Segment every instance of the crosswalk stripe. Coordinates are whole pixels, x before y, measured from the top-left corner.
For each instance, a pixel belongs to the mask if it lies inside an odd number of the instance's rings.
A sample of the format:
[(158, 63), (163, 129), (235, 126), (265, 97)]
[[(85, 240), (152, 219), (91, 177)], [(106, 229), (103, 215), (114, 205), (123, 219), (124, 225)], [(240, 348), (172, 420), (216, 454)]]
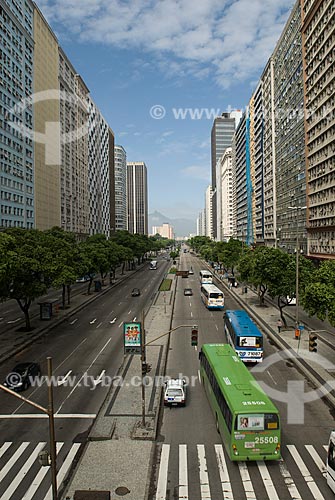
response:
[(6, 464), (2, 469), (0, 472), (0, 483), (7, 474), (11, 468), (13, 464), (14, 464), (24, 451), (29, 445), (29, 442), (23, 442)]
[(290, 473), (287, 468), (285, 462), (281, 459), (279, 463), (279, 468), (282, 476), (290, 494), (292, 499), (295, 500), (302, 500), (302, 499), (297, 489), (293, 479)]
[[(57, 475), (57, 483), (58, 487), (60, 486), (69, 469), (76, 454), (81, 445), (81, 443), (74, 443), (72, 446)], [(45, 495), (45, 500), (52, 500), (52, 487), (50, 487), (46, 496)]]
[(165, 500), (166, 498), (167, 482), (168, 466), (170, 446), (169, 444), (163, 444), (161, 453), (160, 462), (159, 472), (157, 486), (156, 496), (156, 500)]
[(207, 470), (207, 463), (205, 453), (205, 446), (203, 445), (197, 445), (199, 464), (200, 487), (201, 495), (201, 499), (204, 500), (211, 500), (211, 496), (210, 492), (209, 481)]
[(247, 466), (245, 462), (238, 462), (238, 465), (243, 486), (245, 491), (246, 497), (249, 500), (257, 500), (255, 494), (249, 474)]
[(27, 460), (24, 465), (16, 475), (15, 479), (11, 483), (7, 489), (3, 494), (3, 499), (9, 500), (12, 496), (22, 481), (25, 477), (25, 476), (36, 460), (39, 452), (41, 451), (46, 444), (42, 442), (37, 445)]
[(6, 442), (1, 446), (0, 451), (0, 459), (3, 455), (12, 444), (12, 442)]
[(178, 499), (188, 500), (188, 484), (187, 461), (187, 445), (181, 444), (179, 447), (179, 488)]
[(315, 449), (312, 445), (305, 445), (305, 447), (313, 459), (321, 473), (326, 477), (327, 471), (325, 462), (323, 462), (323, 461)]
[(324, 498), (315, 482), (312, 477), (308, 469), (297, 450), (295, 445), (286, 445), (293, 458), (304, 479), (313, 495), (315, 500), (324, 500)]
[[(41, 466), (41, 467), (39, 471), (32, 482), (29, 488), (23, 497), (22, 500), (30, 500), (32, 499), (47, 473), (50, 471), (50, 466)], [(56, 453), (58, 454), (59, 452), (62, 448), (64, 444), (63, 442), (57, 442), (56, 447)]]
[(257, 464), (260, 473), (263, 480), (264, 485), (268, 495), (269, 500), (279, 500), (279, 498), (276, 492), (275, 488), (268, 470), (266, 465), (264, 461), (258, 461)]
[(222, 445), (215, 444), (215, 450), (217, 462), (219, 469), (220, 478), (223, 492), (223, 496), (225, 500), (234, 500), (233, 494), (227, 467), (225, 459)]

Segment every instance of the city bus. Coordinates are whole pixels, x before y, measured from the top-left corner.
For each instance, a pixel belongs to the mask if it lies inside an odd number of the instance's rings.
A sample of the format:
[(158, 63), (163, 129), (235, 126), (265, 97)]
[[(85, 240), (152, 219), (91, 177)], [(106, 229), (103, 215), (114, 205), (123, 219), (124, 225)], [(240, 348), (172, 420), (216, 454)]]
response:
[(274, 404), (265, 393), (244, 364), (229, 344), (203, 344), (199, 354), (200, 364), (200, 378), (215, 418), (216, 429), (220, 435), (231, 461), (277, 460), (281, 458), (280, 447), (280, 418), (278, 410)]
[(227, 340), (229, 344), (233, 347), (240, 358), (245, 362), (259, 363), (263, 361), (263, 335), (256, 325), (249, 316), (245, 310), (226, 310), (224, 318), (224, 327)]
[(211, 272), (207, 270), (200, 270), (199, 276), (200, 278), (200, 283), (203, 284), (211, 284), (213, 281), (213, 276)]
[(201, 298), (203, 302), (208, 309), (218, 309), (222, 310), (224, 307), (224, 294), (219, 288), (212, 284), (205, 284), (201, 286)]
[(150, 270), (156, 270), (157, 268), (157, 261), (151, 261), (149, 267)]
[(333, 430), (330, 435), (328, 448), (327, 459), (327, 466), (326, 464), (327, 472), (327, 483), (331, 490), (335, 493), (335, 430)]

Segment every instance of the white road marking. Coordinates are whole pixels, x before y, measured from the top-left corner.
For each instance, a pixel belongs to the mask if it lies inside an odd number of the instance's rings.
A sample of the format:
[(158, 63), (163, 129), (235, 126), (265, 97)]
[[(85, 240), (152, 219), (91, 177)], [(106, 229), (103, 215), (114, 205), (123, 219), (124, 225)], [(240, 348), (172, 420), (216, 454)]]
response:
[(163, 444), (160, 459), (159, 473), (158, 478), (156, 494), (156, 500), (166, 500), (167, 483), (168, 467), (169, 456), (170, 446), (169, 444)]
[(270, 475), (267, 466), (266, 466), (264, 461), (257, 461), (257, 465), (261, 476), (263, 480), (263, 483), (267, 492), (267, 493), (269, 500), (279, 500), (278, 496)]
[(293, 479), (286, 465), (282, 458), (279, 463), (279, 468), (282, 476), (290, 494), (292, 499), (295, 500), (302, 500), (300, 495), (297, 489)]
[(70, 325), (71, 325), (75, 324), (78, 320), (78, 318), (74, 319), (71, 323), (70, 321)]
[(207, 469), (207, 463), (205, 453), (205, 446), (203, 445), (197, 445), (199, 465), (200, 486), (201, 498), (203, 500), (210, 500), (211, 498), (210, 488), (209, 483), (209, 479)]
[(192, 307), (192, 303), (191, 302), (189, 303), (190, 307)]
[(131, 309), (128, 313), (128, 315), (131, 314)]
[(123, 321), (118, 325), (119, 329), (121, 326), (121, 324), (122, 326), (124, 322)]
[(27, 447), (29, 446), (29, 442), (23, 442), (13, 455), (6, 463), (3, 467), (0, 472), (0, 483), (7, 474), (11, 468), (12, 466), (22, 454)]
[(100, 322), (96, 327), (97, 330), (102, 324), (102, 322)]
[(188, 500), (188, 482), (187, 459), (187, 444), (180, 444), (179, 447), (179, 483), (178, 500)]
[(192, 318), (193, 316), (193, 314), (191, 310), (190, 314)]
[[(74, 443), (69, 453), (63, 463), (57, 475), (57, 487), (59, 488), (70, 467), (75, 456), (78, 450), (81, 445), (81, 443)], [(52, 500), (52, 487), (50, 487), (46, 496), (44, 500)]]
[(315, 482), (312, 477), (309, 471), (297, 450), (295, 445), (286, 445), (293, 458), (297, 466), (312, 494), (315, 500), (324, 500), (324, 498)]
[(32, 466), (36, 460), (40, 451), (46, 446), (46, 442), (40, 442), (35, 448), (31, 454), (28, 459), (20, 470), (16, 475), (14, 479), (6, 490), (2, 495), (2, 498), (9, 500), (13, 495), (16, 490), (25, 477), (29, 470)]
[(1, 321), (5, 318), (1, 317), (0, 320)]
[(94, 318), (91, 322), (90, 320), (90, 324), (94, 324), (96, 322), (97, 318)]
[(252, 484), (246, 463), (244, 462), (238, 462), (238, 466), (244, 489), (246, 497), (249, 500), (257, 500)]
[(3, 444), (0, 449), (0, 459), (1, 457), (7, 450), (10, 446), (11, 446), (12, 442), (7, 442)]
[(57, 381), (57, 386), (60, 386), (64, 384), (67, 380), (67, 379), (72, 372), (72, 370), (69, 370), (67, 374), (61, 378), (62, 379)]
[(266, 372), (271, 379), (274, 384), (277, 385), (277, 382), (276, 381), (268, 370), (266, 370)]
[(102, 381), (102, 379), (106, 371), (104, 370), (103, 370), (97, 379), (95, 379), (93, 383), (94, 383), (94, 386), (96, 386), (96, 385), (101, 383)]
[[(0, 419), (44, 419), (49, 418), (48, 415), (42, 413), (40, 414), (15, 414), (8, 415), (4, 414), (0, 414)], [(90, 419), (96, 417), (96, 414), (61, 414), (59, 413), (54, 415), (54, 418), (86, 418)]]
[[(39, 471), (33, 480), (29, 488), (23, 497), (22, 500), (30, 500), (32, 499), (43, 480), (46, 475), (50, 470), (50, 466), (42, 466)], [(58, 454), (62, 447), (64, 443), (60, 442), (57, 442), (59, 443), (56, 443), (56, 453)]]
[(215, 326), (218, 332), (218, 330), (219, 330), (217, 325), (215, 323)]
[(225, 459), (222, 445), (215, 445), (215, 450), (217, 462), (219, 469), (220, 479), (222, 488), (223, 496), (225, 500), (234, 500), (234, 498), (230, 481), (228, 470)]
[(313, 459), (315, 463), (325, 478), (327, 474), (326, 464), (325, 466), (326, 459), (323, 461), (312, 445), (305, 445), (305, 447)]
[(116, 320), (116, 316), (111, 322), (110, 320), (110, 324), (114, 324)]
[(201, 381), (200, 370), (198, 370), (198, 376), (200, 384), (201, 384)]
[(135, 316), (132, 321), (133, 322), (137, 321), (136, 320), (136, 316)]
[(18, 318), (14, 320), (7, 321), (7, 324), (12, 324), (17, 322), (21, 320), (21, 318)]

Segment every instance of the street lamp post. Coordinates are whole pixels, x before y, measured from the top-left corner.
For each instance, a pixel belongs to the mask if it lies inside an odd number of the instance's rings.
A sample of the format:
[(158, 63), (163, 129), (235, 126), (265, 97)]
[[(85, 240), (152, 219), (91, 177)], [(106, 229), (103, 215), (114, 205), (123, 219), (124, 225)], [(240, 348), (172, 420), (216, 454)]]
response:
[(288, 206), (288, 208), (292, 210), (296, 210), (297, 214), (296, 221), (296, 287), (295, 285), (296, 291), (295, 295), (296, 297), (296, 307), (295, 314), (296, 330), (299, 326), (299, 255), (300, 251), (299, 246), (299, 225), (298, 212), (299, 210), (303, 210), (307, 208), (306, 206), (301, 207), (299, 206)]

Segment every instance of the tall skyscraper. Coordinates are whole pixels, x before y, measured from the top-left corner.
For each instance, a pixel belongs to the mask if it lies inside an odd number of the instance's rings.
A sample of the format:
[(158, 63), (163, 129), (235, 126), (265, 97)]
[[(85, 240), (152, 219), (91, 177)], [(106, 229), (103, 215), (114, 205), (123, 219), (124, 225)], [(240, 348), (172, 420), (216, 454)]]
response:
[(128, 219), (128, 232), (135, 234), (143, 234), (148, 235), (148, 218), (147, 173), (147, 168), (144, 162), (127, 162), (127, 197)]
[(222, 115), (215, 118), (213, 124), (211, 132), (211, 176), (212, 184), (211, 184), (213, 193), (212, 196), (213, 207), (212, 214), (212, 222), (213, 226), (212, 231), (213, 237), (217, 239), (217, 197), (216, 193), (217, 185), (217, 167), (218, 161), (224, 153), (227, 147), (230, 147), (235, 128), (235, 117), (228, 113), (222, 113)]
[(115, 230), (127, 230), (127, 165), (126, 152), (121, 145), (115, 145), (114, 151), (115, 161)]

